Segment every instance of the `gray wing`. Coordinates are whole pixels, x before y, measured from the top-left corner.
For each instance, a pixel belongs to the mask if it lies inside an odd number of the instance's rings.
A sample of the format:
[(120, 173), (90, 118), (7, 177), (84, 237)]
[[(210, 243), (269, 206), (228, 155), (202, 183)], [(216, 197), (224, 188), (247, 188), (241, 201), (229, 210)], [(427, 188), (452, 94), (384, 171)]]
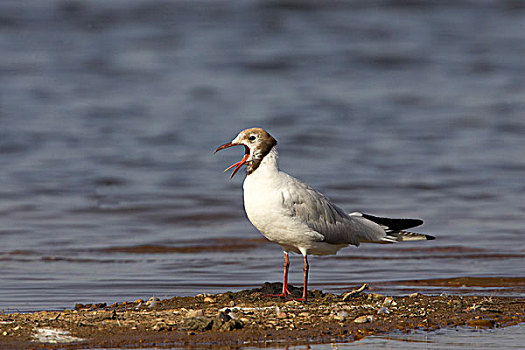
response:
[(390, 243), (384, 239), (386, 235), (384, 229), (379, 225), (360, 216), (351, 216), (345, 213), (342, 209), (331, 203), (327, 197), (306, 184), (290, 176), (289, 182), (283, 187), (287, 188), (282, 192), (283, 206), (290, 216), (305, 224), (312, 230), (323, 236), (322, 241), (332, 244), (346, 244), (359, 245), (360, 242), (373, 242)]

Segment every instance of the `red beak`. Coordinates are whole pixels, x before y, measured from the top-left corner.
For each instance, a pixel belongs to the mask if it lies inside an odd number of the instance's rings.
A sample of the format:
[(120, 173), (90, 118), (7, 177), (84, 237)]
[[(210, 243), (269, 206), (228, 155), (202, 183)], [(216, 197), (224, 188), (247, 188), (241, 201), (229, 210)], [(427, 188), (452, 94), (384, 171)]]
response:
[(234, 144), (230, 142), (229, 142), (218, 147), (215, 151), (216, 152), (220, 150), (234, 146), (241, 146), (241, 145), (245, 147), (245, 153), (242, 159), (238, 162), (233, 164), (224, 170), (225, 172), (235, 167), (235, 168), (230, 177), (230, 178), (234, 178), (233, 177), (242, 166), (245, 165), (248, 158), (250, 154), (250, 149), (246, 145), (240, 144)]

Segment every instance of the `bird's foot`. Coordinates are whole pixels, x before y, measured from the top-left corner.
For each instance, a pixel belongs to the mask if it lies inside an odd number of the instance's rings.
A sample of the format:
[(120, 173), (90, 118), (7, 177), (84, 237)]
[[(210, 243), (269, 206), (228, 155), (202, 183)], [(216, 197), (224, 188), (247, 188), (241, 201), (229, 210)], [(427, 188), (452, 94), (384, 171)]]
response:
[(267, 294), (263, 296), (266, 297), (287, 297), (287, 296), (289, 293), (288, 294), (284, 293), (279, 293), (281, 294)]
[(263, 296), (265, 297), (286, 297), (292, 293), (286, 288), (285, 288), (282, 293), (278, 294), (267, 294)]
[(287, 300), (289, 300), (301, 302), (307, 303), (307, 301), (308, 303), (307, 298), (303, 297), (299, 298), (291, 298)]

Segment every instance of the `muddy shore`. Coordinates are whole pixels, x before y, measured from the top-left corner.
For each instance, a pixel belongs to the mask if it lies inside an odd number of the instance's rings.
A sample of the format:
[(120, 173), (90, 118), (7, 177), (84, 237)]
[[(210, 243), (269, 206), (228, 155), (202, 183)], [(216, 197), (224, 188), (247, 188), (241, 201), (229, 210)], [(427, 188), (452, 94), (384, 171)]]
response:
[[(153, 299), (131, 301), (111, 304), (78, 304), (70, 310), (23, 313), (0, 314), (0, 348), (19, 349), (40, 348), (145, 347), (157, 346), (212, 347), (269, 346), (273, 343), (296, 345), (305, 344), (355, 341), (370, 335), (383, 334), (394, 331), (409, 332), (413, 330), (434, 330), (439, 328), (462, 326), (481, 328), (505, 327), (525, 321), (525, 297), (492, 297), (449, 295), (431, 296), (415, 293), (405, 296), (388, 296), (367, 291), (350, 295), (325, 293), (316, 290), (309, 292), (309, 302), (305, 303), (279, 298), (271, 298), (264, 295), (279, 291), (281, 285), (265, 283), (261, 288), (213, 295), (197, 295), (193, 297), (175, 297), (164, 300)], [(293, 293), (300, 293), (300, 288), (294, 288)]]

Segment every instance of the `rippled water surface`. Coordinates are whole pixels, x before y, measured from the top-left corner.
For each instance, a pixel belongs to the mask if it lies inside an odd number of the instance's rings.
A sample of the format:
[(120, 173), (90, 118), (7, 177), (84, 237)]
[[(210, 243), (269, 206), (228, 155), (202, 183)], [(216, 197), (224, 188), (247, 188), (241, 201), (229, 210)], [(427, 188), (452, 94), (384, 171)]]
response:
[[(444, 349), (450, 350), (463, 349), (521, 349), (524, 338), (524, 324), (500, 329), (482, 330), (464, 329), (443, 329), (431, 332), (415, 332), (411, 334), (399, 334), (395, 333), (384, 336), (372, 336), (356, 342), (350, 343), (314, 344), (307, 346), (290, 346), (286, 348), (289, 350), (323, 350), (327, 349), (334, 350), (339, 349), (343, 350), (348, 349), (393, 349), (397, 350)], [(258, 348), (246, 348), (246, 350), (254, 350)], [(284, 348), (282, 347), (276, 346), (275, 348)]]
[[(0, 10), (0, 310), (17, 311), (71, 307), (77, 302), (108, 302), (242, 289), (281, 279), (281, 247), (266, 242), (245, 218), (242, 203), (242, 172), (231, 181), (221, 170), (241, 157), (242, 150), (234, 149), (213, 155), (213, 150), (248, 126), (263, 126), (279, 140), (281, 168), (315, 186), (348, 211), (359, 210), (382, 216), (423, 218), (426, 222), (419, 230), (439, 238), (430, 242), (344, 248), (336, 257), (311, 257), (311, 284), (326, 291), (342, 291), (369, 281), (376, 290), (401, 294), (415, 290), (514, 295), (525, 295), (523, 279), (500, 281), (496, 278), (525, 277), (525, 59), (525, 7), (520, 1), (338, 1), (316, 2), (274, 1), (153, 1), (149, 0), (77, 1), (2, 0)], [(450, 279), (473, 276), (483, 282), (412, 284), (404, 281)], [(290, 280), (301, 283), (301, 257), (293, 256)]]

